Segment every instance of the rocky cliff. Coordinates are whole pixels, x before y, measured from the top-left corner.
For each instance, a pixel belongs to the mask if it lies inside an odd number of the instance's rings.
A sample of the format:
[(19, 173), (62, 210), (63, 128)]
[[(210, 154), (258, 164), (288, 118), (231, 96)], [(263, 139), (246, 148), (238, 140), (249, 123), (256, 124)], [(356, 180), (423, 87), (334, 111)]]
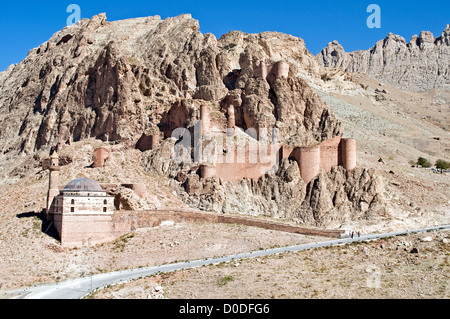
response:
[[(175, 127), (191, 127), (199, 117), (199, 104), (205, 102), (209, 103), (219, 118), (225, 118), (223, 106), (231, 104), (236, 108), (236, 124), (243, 128), (280, 128), (282, 139), (299, 144), (313, 144), (341, 134), (340, 124), (303, 79), (296, 75), (300, 70), (319, 75), (321, 68), (315, 59), (307, 50), (302, 39), (280, 33), (247, 34), (236, 31), (230, 32), (218, 40), (211, 34), (201, 34), (198, 22), (187, 15), (161, 20), (159, 16), (110, 22), (103, 13), (89, 20), (85, 19), (56, 33), (45, 43), (30, 51), (24, 61), (0, 73), (0, 146), (3, 169), (13, 168), (10, 160), (14, 158), (20, 172), (30, 157), (40, 151), (47, 152), (52, 147), (92, 137), (109, 142), (135, 144), (144, 131), (159, 129), (168, 137)], [(290, 63), (290, 78), (266, 80), (254, 76), (255, 66), (263, 61), (267, 63), (276, 62), (283, 59)], [(16, 161), (18, 157), (28, 156), (25, 162)]]
[(434, 37), (430, 31), (422, 31), (419, 36), (413, 35), (408, 44), (403, 37), (389, 33), (385, 39), (377, 42), (371, 49), (346, 53), (344, 49), (337, 41), (330, 42), (316, 57), (321, 65), (332, 68), (339, 68), (348, 72), (357, 72), (366, 74), (382, 82), (388, 83), (404, 90), (417, 91), (423, 91), (431, 89), (441, 89), (450, 90), (450, 25), (446, 26), (440, 37)]
[(390, 206), (385, 199), (384, 181), (374, 169), (359, 167), (352, 171), (348, 171), (342, 167), (335, 167), (328, 173), (322, 173), (307, 184), (301, 177), (298, 163), (285, 158), (272, 172), (268, 173), (257, 180), (245, 179), (238, 181), (225, 181), (217, 177), (205, 178), (200, 178), (198, 165), (194, 163), (178, 163), (174, 161), (173, 152), (176, 139), (166, 139), (156, 150), (145, 152), (142, 157), (142, 163), (146, 171), (170, 178), (172, 186), (183, 201), (192, 207), (204, 210), (230, 214), (237, 213), (293, 220), (305, 225), (324, 227), (337, 227), (357, 221), (370, 224), (379, 222), (385, 218), (391, 218)]
[[(274, 216), (295, 218), (309, 224), (324, 224), (331, 219), (330, 210), (342, 211), (343, 203), (360, 206), (361, 198), (351, 195), (353, 185), (363, 179), (370, 184), (375, 177), (359, 171), (354, 175), (342, 171), (323, 176), (307, 185), (301, 180), (292, 163), (272, 177), (263, 177), (259, 182), (247, 180), (240, 183), (222, 183), (217, 180), (199, 181), (196, 168), (190, 164), (170, 162), (174, 141), (170, 138), (174, 129), (181, 127), (192, 129), (200, 116), (200, 105), (207, 105), (211, 110), (211, 121), (220, 130), (226, 128), (227, 112), (230, 106), (234, 108), (236, 125), (244, 129), (278, 128), (280, 141), (293, 146), (310, 146), (343, 134), (342, 125), (300, 74), (307, 74), (320, 79), (323, 69), (312, 54), (308, 52), (302, 39), (276, 32), (253, 34), (233, 31), (217, 39), (211, 34), (199, 33), (199, 23), (189, 15), (161, 20), (159, 16), (112, 22), (108, 22), (104, 13), (85, 20), (54, 34), (49, 41), (30, 51), (25, 60), (0, 74), (0, 162), (3, 181), (22, 177), (44, 157), (52, 147), (64, 148), (68, 144), (89, 138), (133, 148), (144, 133), (161, 131), (166, 139), (158, 150), (144, 153), (142, 162), (145, 167), (169, 178), (182, 186), (185, 202), (197, 207), (225, 212), (239, 211), (258, 215), (270, 209)], [(290, 71), (284, 76), (261, 76), (261, 68), (281, 61), (287, 62)], [(370, 209), (377, 193), (376, 188), (367, 200)], [(357, 188), (364, 189), (365, 183)]]

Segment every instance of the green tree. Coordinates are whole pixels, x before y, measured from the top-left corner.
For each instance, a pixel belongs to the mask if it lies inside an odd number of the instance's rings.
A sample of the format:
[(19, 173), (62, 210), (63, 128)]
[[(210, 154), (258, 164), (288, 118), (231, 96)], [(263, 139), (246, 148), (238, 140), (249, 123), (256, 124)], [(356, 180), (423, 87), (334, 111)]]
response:
[(450, 162), (444, 161), (446, 160), (438, 159), (435, 164), (436, 168), (443, 170), (445, 170), (450, 169)]
[(420, 157), (419, 157), (417, 161), (417, 164), (427, 168), (432, 166), (432, 165), (426, 158)]

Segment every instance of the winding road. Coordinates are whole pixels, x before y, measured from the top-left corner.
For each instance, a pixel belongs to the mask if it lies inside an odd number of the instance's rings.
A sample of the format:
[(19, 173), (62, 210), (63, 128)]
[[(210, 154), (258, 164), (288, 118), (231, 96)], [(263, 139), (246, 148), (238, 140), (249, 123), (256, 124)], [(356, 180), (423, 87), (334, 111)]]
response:
[(440, 230), (446, 230), (450, 229), (450, 225), (386, 233), (362, 235), (360, 238), (344, 238), (320, 242), (256, 251), (214, 258), (177, 263), (163, 265), (137, 269), (120, 271), (95, 275), (91, 277), (84, 277), (73, 280), (52, 284), (31, 287), (25, 290), (17, 291), (15, 299), (80, 299), (88, 295), (93, 291), (112, 285), (123, 283), (136, 279), (153, 275), (159, 273), (168, 273), (176, 271), (233, 261), (267, 256), (291, 252), (296, 252), (316, 248), (331, 246), (343, 245), (354, 242), (359, 242), (409, 234)]

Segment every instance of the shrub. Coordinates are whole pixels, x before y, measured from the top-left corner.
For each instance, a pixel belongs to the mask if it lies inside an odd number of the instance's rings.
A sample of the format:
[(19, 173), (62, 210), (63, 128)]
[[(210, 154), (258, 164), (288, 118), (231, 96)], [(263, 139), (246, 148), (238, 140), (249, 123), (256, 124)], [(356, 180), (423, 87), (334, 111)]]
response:
[(444, 161), (446, 160), (438, 159), (435, 164), (436, 168), (443, 170), (445, 170), (450, 169), (450, 162)]
[(426, 162), (421, 166), (427, 168), (428, 168), (432, 166), (432, 164), (428, 161)]
[(422, 166), (423, 167), (431, 167), (432, 165), (428, 160), (422, 157), (419, 157), (417, 161), (417, 164)]
[(234, 280), (235, 279), (231, 276), (227, 276), (222, 278), (221, 278), (217, 281), (217, 285), (218, 287), (222, 287), (228, 283), (229, 282)]

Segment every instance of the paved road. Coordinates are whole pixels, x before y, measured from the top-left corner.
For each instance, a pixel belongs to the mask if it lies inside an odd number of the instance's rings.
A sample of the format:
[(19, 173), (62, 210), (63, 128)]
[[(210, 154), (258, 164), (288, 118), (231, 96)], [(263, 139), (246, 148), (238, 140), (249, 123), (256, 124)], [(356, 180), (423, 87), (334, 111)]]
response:
[(360, 238), (345, 238), (293, 246), (262, 250), (216, 258), (212, 258), (164, 265), (102, 274), (97, 275), (90, 277), (84, 277), (69, 281), (53, 284), (31, 287), (24, 291), (18, 292), (18, 299), (79, 299), (91, 293), (91, 289), (96, 290), (104, 287), (129, 281), (142, 277), (150, 276), (159, 273), (168, 273), (176, 271), (237, 260), (247, 259), (272, 255), (288, 252), (294, 252), (328, 246), (344, 245), (353, 242), (358, 242), (408, 234), (413, 233), (420, 233), (429, 231), (450, 229), (450, 225), (444, 225), (435, 227), (420, 229), (377, 234), (362, 235)]

